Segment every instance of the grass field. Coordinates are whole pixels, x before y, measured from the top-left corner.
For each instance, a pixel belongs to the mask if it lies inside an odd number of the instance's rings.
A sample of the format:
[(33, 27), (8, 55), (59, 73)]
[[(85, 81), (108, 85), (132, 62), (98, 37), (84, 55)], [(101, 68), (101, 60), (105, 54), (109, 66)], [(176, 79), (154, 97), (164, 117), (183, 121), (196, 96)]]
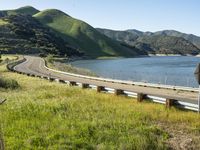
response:
[(200, 117), (197, 113), (178, 110), (174, 108), (167, 110), (163, 105), (155, 104), (149, 102), (137, 103), (135, 99), (99, 93), (92, 90), (82, 90), (77, 87), (69, 87), (66, 85), (26, 76), (13, 73), (7, 71), (5, 66), (0, 66), (0, 72), (3, 77), (17, 80), (20, 86), (17, 90), (6, 89), (0, 89), (0, 98), (7, 98), (7, 102), (0, 106), (0, 127), (1, 136), (7, 149), (58, 149), (136, 149), (141, 150), (146, 149), (150, 150), (163, 149), (168, 149), (170, 146), (174, 148), (182, 146), (189, 146), (196, 149), (200, 149)]

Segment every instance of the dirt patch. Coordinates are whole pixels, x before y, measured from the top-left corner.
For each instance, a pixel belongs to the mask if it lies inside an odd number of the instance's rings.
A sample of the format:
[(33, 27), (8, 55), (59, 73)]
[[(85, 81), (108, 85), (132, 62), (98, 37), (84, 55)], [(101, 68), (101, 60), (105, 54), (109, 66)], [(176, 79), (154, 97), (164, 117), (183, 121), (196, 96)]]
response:
[(169, 147), (172, 150), (200, 150), (200, 134), (198, 134), (188, 130), (184, 124), (180, 125), (181, 124), (176, 124), (170, 125), (166, 123), (159, 123), (158, 126), (169, 134), (169, 137), (166, 143)]

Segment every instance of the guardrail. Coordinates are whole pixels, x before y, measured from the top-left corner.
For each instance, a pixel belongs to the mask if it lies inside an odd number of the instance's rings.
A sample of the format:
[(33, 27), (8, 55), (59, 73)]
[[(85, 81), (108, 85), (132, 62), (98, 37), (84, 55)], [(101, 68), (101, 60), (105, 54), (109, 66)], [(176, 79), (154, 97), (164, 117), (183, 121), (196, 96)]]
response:
[[(14, 69), (14, 66), (10, 67), (12, 68), (8, 67), (9, 70), (14, 71), (20, 74), (25, 74), (29, 76), (36, 77), (37, 77), (51, 81), (55, 81), (61, 83), (67, 84), (70, 86), (78, 86), (82, 88), (83, 89), (87, 88), (94, 89), (98, 92), (111, 93), (117, 95), (124, 95), (130, 97), (136, 98), (138, 102), (142, 102), (144, 100), (149, 100), (156, 103), (165, 104), (168, 109), (172, 106), (173, 106), (194, 111), (199, 111), (198, 106), (197, 104), (186, 102), (184, 102), (180, 100), (171, 99), (167, 97), (148, 94), (147, 95), (144, 91), (143, 93), (138, 93), (121, 89), (114, 89), (109, 87), (103, 86), (99, 86), (85, 83), (81, 83), (74, 81), (60, 80), (62, 79), (53, 78), (46, 75), (37, 75), (29, 73), (21, 72), (18, 71)], [(44, 67), (49, 70), (52, 71), (76, 77), (101, 81), (108, 82), (124, 84), (133, 85), (145, 86), (147, 87), (162, 88), (176, 90), (180, 90), (187, 91), (196, 92), (199, 90), (192, 88), (184, 87), (172, 86), (168, 86), (160, 85), (158, 86), (154, 84), (148, 84), (139, 82), (125, 81), (109, 79), (93, 77), (86, 76), (69, 73), (55, 70), (47, 67), (45, 62)], [(15, 66), (20, 63), (21, 63), (27, 60), (26, 59), (22, 59), (24, 60), (18, 61), (15, 65)]]

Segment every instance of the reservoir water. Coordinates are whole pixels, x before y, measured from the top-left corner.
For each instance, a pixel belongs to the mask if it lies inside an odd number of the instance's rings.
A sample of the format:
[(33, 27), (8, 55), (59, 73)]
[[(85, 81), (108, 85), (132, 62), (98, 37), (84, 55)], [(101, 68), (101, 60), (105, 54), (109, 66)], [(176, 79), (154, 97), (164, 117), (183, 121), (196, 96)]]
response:
[(196, 57), (182, 56), (162, 56), (160, 57), (154, 57), (132, 58), (123, 58), (108, 60), (83, 60), (72, 62), (71, 64), (77, 67), (82, 68), (88, 69), (95, 73), (99, 76), (109, 78), (126, 80), (133, 81), (139, 81), (151, 83), (157, 83), (171, 85), (175, 85), (193, 87), (198, 87), (197, 83), (194, 76), (194, 72), (197, 64), (200, 63), (200, 58)]

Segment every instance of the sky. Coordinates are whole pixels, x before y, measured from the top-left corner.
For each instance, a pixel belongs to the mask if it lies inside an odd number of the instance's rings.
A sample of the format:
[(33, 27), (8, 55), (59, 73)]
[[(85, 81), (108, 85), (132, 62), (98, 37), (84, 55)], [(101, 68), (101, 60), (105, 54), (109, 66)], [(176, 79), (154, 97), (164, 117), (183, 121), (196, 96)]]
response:
[(109, 29), (118, 30), (135, 29), (143, 31), (149, 31), (153, 32), (162, 30), (171, 29), (180, 31), (186, 33), (194, 34), (200, 36), (200, 0), (0, 0), (0, 10), (13, 9), (28, 5), (30, 5), (40, 10), (51, 8), (59, 9), (65, 12), (69, 15), (73, 17), (84, 21), (95, 27), (105, 28)]

